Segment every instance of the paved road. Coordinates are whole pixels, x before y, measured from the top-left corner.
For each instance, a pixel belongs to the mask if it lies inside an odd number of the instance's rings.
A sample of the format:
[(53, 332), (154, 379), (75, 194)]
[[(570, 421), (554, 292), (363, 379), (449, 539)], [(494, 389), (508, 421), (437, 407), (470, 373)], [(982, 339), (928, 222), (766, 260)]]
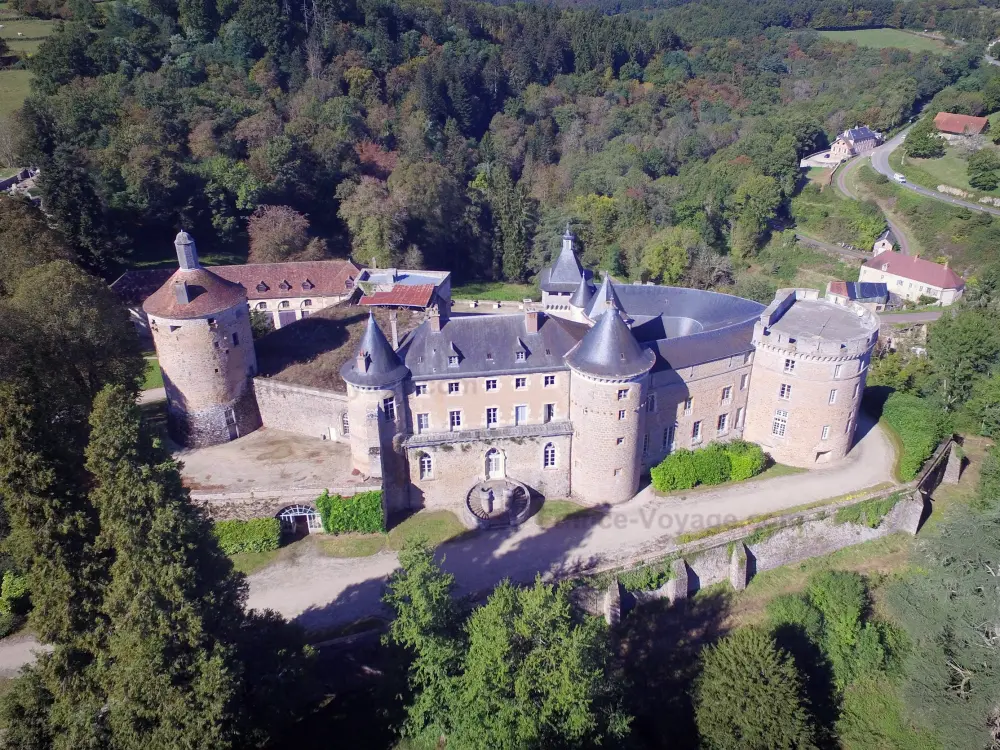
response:
[[(963, 200), (908, 182), (897, 185), (904, 188), (939, 201), (981, 212), (989, 213), (1000, 217), (1000, 209), (993, 207)], [(891, 179), (894, 173), (888, 163), (889, 155), (903, 142), (907, 129), (894, 137), (881, 146), (873, 150), (871, 157), (872, 164), (875, 170)]]
[[(848, 198), (858, 200), (858, 197), (851, 192), (847, 187), (846, 178), (849, 172), (855, 171), (864, 161), (868, 159), (868, 154), (851, 159), (840, 167), (836, 174), (836, 185), (839, 191)], [(896, 238), (901, 252), (906, 255), (910, 255), (910, 246), (906, 236), (899, 226), (887, 217), (886, 221)]]
[(932, 322), (941, 317), (944, 311), (924, 311), (926, 312), (902, 313), (879, 313), (882, 323), (890, 325), (899, 325), (928, 322)]
[[(620, 564), (636, 557), (653, 556), (682, 532), (763, 513), (775, 512), (890, 481), (894, 454), (891, 445), (878, 427), (866, 421), (859, 425), (860, 441), (846, 460), (823, 469), (700, 492), (677, 498), (658, 498), (648, 487), (630, 501), (600, 516), (592, 515), (545, 530), (530, 521), (521, 527), (472, 534), (442, 546), (438, 552), (445, 558), (444, 567), (455, 575), (461, 593), (485, 592), (505, 577), (529, 583), (538, 574), (549, 576), (585, 571), (597, 565)], [(278, 563), (249, 577), (251, 607), (272, 609), (314, 631), (385, 613), (381, 600), (385, 579), (398, 565), (396, 553), (384, 552), (366, 558), (338, 559), (313, 554)]]
[(986, 50), (984, 54), (984, 58), (988, 64), (997, 66), (1000, 65), (1000, 60), (990, 54), (989, 54), (992, 47), (1000, 41), (1000, 39), (994, 39), (987, 45)]
[(826, 252), (837, 254), (854, 259), (864, 259), (869, 256), (865, 253), (818, 240), (796, 233), (795, 235), (796, 239), (804, 244)]

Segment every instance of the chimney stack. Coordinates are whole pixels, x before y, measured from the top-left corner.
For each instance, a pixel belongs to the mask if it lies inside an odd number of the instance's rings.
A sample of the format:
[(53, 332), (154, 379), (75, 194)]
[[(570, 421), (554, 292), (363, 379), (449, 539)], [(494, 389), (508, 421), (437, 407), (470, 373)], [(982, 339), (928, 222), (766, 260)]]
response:
[(526, 309), (525, 316), (525, 328), (527, 334), (537, 334), (539, 330), (541, 312), (537, 310)]
[(182, 281), (175, 283), (174, 288), (177, 303), (185, 305), (191, 302), (189, 290), (186, 282)]
[(397, 312), (394, 310), (390, 312), (390, 321), (392, 337), (392, 346), (394, 351), (398, 349), (399, 344), (398, 339)]
[(177, 234), (174, 243), (179, 263), (181, 270), (194, 270), (200, 268), (195, 241), (186, 231), (182, 230)]

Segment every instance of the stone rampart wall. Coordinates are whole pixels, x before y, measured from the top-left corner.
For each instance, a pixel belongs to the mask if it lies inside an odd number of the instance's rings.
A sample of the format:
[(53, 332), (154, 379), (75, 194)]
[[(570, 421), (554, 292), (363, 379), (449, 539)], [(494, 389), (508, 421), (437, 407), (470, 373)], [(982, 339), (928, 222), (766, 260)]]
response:
[(347, 412), (347, 394), (333, 391), (294, 385), (258, 376), (253, 382), (263, 427), (319, 438), (331, 439), (347, 443), (343, 433), (342, 415)]
[(284, 508), (294, 505), (301, 505), (315, 509), (315, 500), (326, 489), (332, 495), (350, 496), (360, 492), (381, 489), (381, 484), (377, 483), (324, 488), (291, 488), (287, 490), (263, 490), (259, 492), (231, 492), (227, 493), (191, 492), (191, 502), (203, 506), (213, 520), (246, 520), (257, 518), (277, 516)]

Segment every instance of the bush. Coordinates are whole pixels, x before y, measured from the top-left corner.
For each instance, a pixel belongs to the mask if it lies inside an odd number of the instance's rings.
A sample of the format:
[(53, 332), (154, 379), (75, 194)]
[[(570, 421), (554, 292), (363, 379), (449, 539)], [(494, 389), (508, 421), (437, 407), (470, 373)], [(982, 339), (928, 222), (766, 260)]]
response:
[(766, 463), (766, 456), (760, 445), (740, 440), (736, 440), (726, 444), (725, 448), (730, 461), (730, 481), (744, 481), (759, 474), (764, 470)]
[(382, 500), (382, 492), (378, 490), (359, 493), (345, 498), (339, 495), (330, 496), (326, 490), (317, 498), (316, 505), (320, 515), (324, 531), (331, 533), (357, 532), (362, 533), (378, 533), (386, 531)]
[(924, 463), (932, 454), (945, 433), (945, 427), (937, 410), (926, 400), (914, 395), (896, 392), (889, 396), (883, 408), (882, 416), (902, 442), (903, 450), (899, 465), (899, 478), (903, 481), (910, 481), (916, 477)]
[(743, 481), (760, 473), (766, 465), (766, 456), (761, 448), (755, 444), (739, 440), (726, 443), (714, 443), (705, 448), (694, 451), (680, 449), (666, 457), (661, 463), (650, 470), (653, 487), (661, 492), (689, 489), (697, 485), (716, 485), (730, 480)]
[(729, 480), (731, 470), (730, 461), (725, 449), (721, 444), (712, 444), (707, 447), (693, 453), (693, 460), (698, 483), (708, 485), (720, 484)]
[(659, 589), (673, 577), (671, 569), (672, 558), (658, 564), (646, 566), (624, 571), (618, 574), (618, 580), (625, 589), (630, 591), (653, 590)]
[(261, 518), (246, 521), (236, 520), (222, 521), (215, 523), (214, 532), (221, 548), (228, 555), (251, 552), (266, 552), (278, 549), (280, 545), (280, 524), (277, 518)]
[(668, 455), (658, 466), (651, 468), (651, 477), (654, 487), (661, 492), (666, 492), (677, 490), (692, 489), (698, 481), (692, 450), (680, 449)]
[(30, 608), (30, 599), (26, 576), (18, 575), (9, 570), (4, 572), (0, 589), (0, 638), (6, 637), (20, 628)]
[(877, 528), (884, 518), (903, 497), (903, 493), (897, 492), (883, 498), (875, 498), (853, 505), (839, 509), (834, 516), (834, 523), (838, 524), (851, 523), (867, 526), (869, 528)]

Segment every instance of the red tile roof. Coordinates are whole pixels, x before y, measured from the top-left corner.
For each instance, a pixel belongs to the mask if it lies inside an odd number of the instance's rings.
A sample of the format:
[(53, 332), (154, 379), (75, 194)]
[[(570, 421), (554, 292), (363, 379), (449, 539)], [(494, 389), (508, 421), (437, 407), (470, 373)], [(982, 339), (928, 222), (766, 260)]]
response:
[(969, 134), (980, 134), (989, 124), (987, 117), (978, 117), (952, 113), (940, 112), (934, 117), (934, 123), (938, 130), (943, 132), (962, 135)]
[(370, 295), (361, 296), (360, 303), (364, 305), (416, 307), (425, 308), (430, 304), (435, 289), (435, 285), (404, 285), (396, 284), (391, 291), (377, 291)]
[(242, 285), (247, 291), (248, 298), (252, 300), (315, 296), (340, 296), (351, 292), (354, 288), (354, 282), (360, 273), (360, 269), (350, 261), (340, 260), (323, 261), (303, 261), (280, 263), (233, 265), (212, 267), (212, 271), (225, 279)]
[(964, 280), (950, 268), (918, 257), (906, 255), (893, 251), (886, 251), (865, 261), (865, 266), (876, 270), (883, 271), (920, 283), (944, 289), (964, 289)]
[[(178, 269), (160, 288), (144, 301), (143, 310), (147, 313), (155, 316), (182, 320), (197, 318), (221, 312), (237, 305), (246, 305), (246, 292), (241, 286), (225, 280), (203, 268), (187, 270)], [(187, 284), (189, 302), (183, 303), (178, 300), (175, 286), (183, 282)]]
[(847, 282), (843, 281), (832, 281), (828, 283), (828, 294), (832, 294), (847, 297), (848, 293)]

